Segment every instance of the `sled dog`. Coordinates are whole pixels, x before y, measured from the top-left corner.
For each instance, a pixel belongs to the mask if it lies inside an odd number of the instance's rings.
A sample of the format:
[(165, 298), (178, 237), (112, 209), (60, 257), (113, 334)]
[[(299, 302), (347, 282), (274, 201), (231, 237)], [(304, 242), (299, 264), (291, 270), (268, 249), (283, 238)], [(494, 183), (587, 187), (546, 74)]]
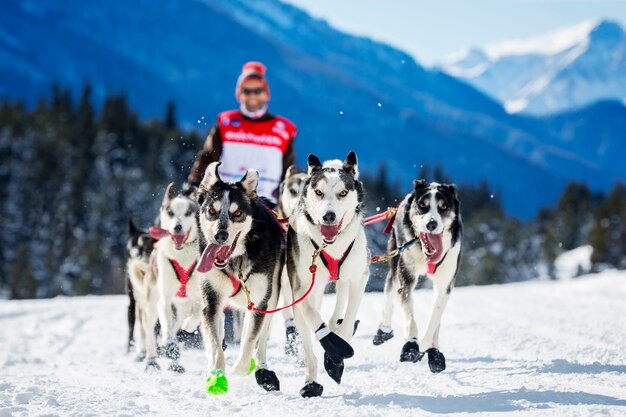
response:
[(127, 353), (135, 344), (134, 331), (136, 319), (138, 320), (138, 333), (139, 337), (137, 349), (138, 354), (137, 360), (142, 362), (146, 355), (145, 335), (143, 333), (143, 321), (145, 318), (145, 299), (143, 292), (144, 279), (148, 272), (149, 268), (149, 258), (152, 251), (155, 240), (145, 231), (140, 230), (131, 219), (129, 219), (127, 245), (127, 258), (126, 269), (127, 279), (126, 286), (129, 302), (127, 314), (128, 322), (128, 330)]
[[(355, 320), (369, 275), (369, 257), (363, 225), (362, 207), (363, 203), (363, 189), (359, 177), (357, 158), (354, 152), (350, 152), (344, 161), (334, 160), (322, 164), (317, 155), (308, 155), (308, 174), (296, 208), (290, 219), (287, 237), (287, 267), (294, 298), (298, 299), (310, 289), (310, 294), (294, 307), (296, 324), (302, 340), (306, 367), (306, 383), (299, 393), (304, 397), (313, 397), (322, 395), (323, 387), (317, 381), (317, 360), (314, 354), (312, 338), (314, 332), (324, 350), (324, 368), (335, 382), (340, 383), (344, 368), (344, 360), (353, 356), (354, 352), (349, 342), (355, 330)], [(326, 283), (336, 280), (336, 301), (334, 311), (328, 322), (322, 319), (319, 311)], [(313, 274), (316, 278), (312, 286)]]
[[(157, 304), (157, 315), (148, 314), (147, 329), (153, 328), (158, 317), (161, 327), (160, 343), (164, 348), (165, 357), (172, 359), (169, 370), (177, 372), (184, 372), (184, 368), (178, 363), (180, 352), (176, 335), (179, 329), (192, 333), (200, 323), (201, 298), (198, 274), (194, 272), (200, 254), (196, 218), (198, 207), (193, 195), (187, 196), (174, 194), (174, 183), (169, 183), (163, 199), (156, 225), (150, 229), (151, 235), (158, 239), (150, 259), (153, 274), (156, 276)], [(148, 342), (148, 366), (154, 366), (156, 346)]]
[[(460, 207), (455, 185), (428, 183), (424, 180), (415, 180), (413, 191), (404, 198), (399, 207), (393, 225), (393, 232), (388, 244), (388, 251), (399, 250), (400, 254), (389, 260), (389, 272), (386, 279), (384, 293), (384, 303), (381, 323), (373, 341), (374, 345), (379, 345), (393, 337), (391, 322), (394, 298), (398, 299), (404, 318), (404, 335), (406, 342), (402, 349), (400, 357), (400, 362), (418, 362), (427, 352), (430, 370), (434, 373), (443, 371), (446, 366), (444, 355), (438, 349), (440, 321), (455, 282), (460, 262), (462, 242), (462, 225)], [(426, 329), (418, 343), (418, 334), (413, 305), (413, 290), (420, 275), (425, 275), (433, 282), (434, 300)]]
[(208, 165), (199, 188), (198, 201), (200, 208), (197, 217), (202, 254), (197, 269), (201, 276), (203, 334), (208, 363), (209, 374), (206, 381), (207, 393), (220, 394), (228, 391), (228, 381), (225, 374), (225, 362), (222, 344), (224, 333), (224, 317), (222, 310), (229, 300), (232, 307), (245, 311), (239, 355), (233, 367), (235, 375), (244, 376), (254, 371), (257, 383), (267, 391), (280, 390), (279, 381), (275, 373), (267, 368), (266, 353), (270, 316), (249, 309), (248, 294), (255, 308), (263, 310), (275, 309), (280, 289), (280, 275), (284, 261), (284, 241), (282, 229), (271, 210), (266, 207), (255, 191), (260, 177), (257, 171), (250, 168), (239, 182), (223, 182), (218, 173), (219, 161)]
[[(280, 184), (277, 210), (280, 219), (288, 219), (294, 212), (307, 175), (305, 172), (299, 172), (293, 164), (286, 171), (284, 180)], [(284, 348), (286, 355), (298, 356), (298, 346), (299, 336), (296, 330), (292, 308), (282, 310), (282, 314), (285, 324), (286, 339)], [(291, 288), (285, 264), (281, 276), (281, 288), (279, 301), (279, 305), (285, 305), (290, 304), (293, 300)]]

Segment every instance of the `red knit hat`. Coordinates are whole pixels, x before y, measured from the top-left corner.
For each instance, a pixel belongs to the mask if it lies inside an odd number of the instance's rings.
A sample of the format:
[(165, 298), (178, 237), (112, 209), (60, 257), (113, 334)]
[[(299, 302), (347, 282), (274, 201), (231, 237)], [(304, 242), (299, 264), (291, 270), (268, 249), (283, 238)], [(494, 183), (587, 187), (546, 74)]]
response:
[(265, 76), (266, 70), (265, 65), (259, 62), (253, 61), (249, 61), (242, 66), (242, 71), (237, 80), (236, 88), (235, 93), (236, 98), (239, 102), (239, 97), (241, 93), (242, 84), (246, 80), (251, 78), (255, 78), (263, 82), (264, 87), (269, 99), (270, 93), (268, 84)]

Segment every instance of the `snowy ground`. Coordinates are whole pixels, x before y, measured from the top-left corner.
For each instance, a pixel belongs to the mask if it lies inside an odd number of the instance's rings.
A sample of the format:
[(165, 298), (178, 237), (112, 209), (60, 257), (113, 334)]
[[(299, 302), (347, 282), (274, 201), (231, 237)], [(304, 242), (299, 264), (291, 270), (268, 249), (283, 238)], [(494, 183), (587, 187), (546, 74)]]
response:
[[(253, 377), (243, 378), (230, 377), (231, 391), (224, 396), (208, 397), (203, 390), (205, 367), (204, 353), (198, 350), (184, 350), (182, 364), (189, 370), (186, 374), (176, 375), (163, 371), (156, 375), (145, 375), (142, 366), (125, 353), (125, 319), (127, 299), (123, 296), (62, 298), (33, 301), (0, 301), (0, 416), (55, 415), (97, 416), (108, 415), (156, 415), (285, 416), (289, 415), (334, 416), (428, 416), (446, 414), (458, 415), (557, 416), (626, 416), (626, 273), (607, 272), (564, 282), (538, 282), (455, 289), (443, 319), (440, 348), (447, 356), (448, 369), (439, 375), (431, 374), (425, 360), (416, 364), (399, 363), (398, 358), (403, 341), (400, 336), (400, 314), (395, 315), (396, 338), (379, 347), (372, 345), (371, 338), (376, 328), (380, 307), (380, 294), (367, 294), (360, 311), (361, 325), (353, 342), (357, 354), (348, 361), (342, 385), (338, 386), (322, 372), (319, 381), (325, 388), (323, 398), (301, 399), (297, 393), (304, 383), (303, 371), (282, 353), (282, 327), (276, 319), (270, 344), (269, 358), (281, 381), (282, 393), (266, 393), (256, 386)], [(417, 308), (422, 329), (431, 294), (428, 290), (417, 291)], [(227, 364), (232, 366), (236, 350), (231, 346), (226, 352)]]

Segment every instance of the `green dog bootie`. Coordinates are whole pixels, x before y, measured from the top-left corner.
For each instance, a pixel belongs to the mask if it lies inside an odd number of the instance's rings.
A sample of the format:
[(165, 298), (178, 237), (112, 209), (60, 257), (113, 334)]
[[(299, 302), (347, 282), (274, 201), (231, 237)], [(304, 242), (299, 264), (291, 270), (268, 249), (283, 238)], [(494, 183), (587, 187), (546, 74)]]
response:
[(256, 368), (256, 364), (254, 358), (251, 358), (251, 361), (249, 370), (248, 375), (250, 375)]
[(218, 369), (214, 369), (206, 380), (205, 386), (208, 394), (216, 395), (228, 393), (228, 382), (222, 370)]

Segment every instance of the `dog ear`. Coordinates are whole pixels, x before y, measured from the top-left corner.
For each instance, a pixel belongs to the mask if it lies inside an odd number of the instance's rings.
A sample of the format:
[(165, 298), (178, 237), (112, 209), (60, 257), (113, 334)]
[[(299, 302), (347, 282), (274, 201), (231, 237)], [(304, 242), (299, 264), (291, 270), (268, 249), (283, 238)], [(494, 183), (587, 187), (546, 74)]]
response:
[(243, 188), (250, 197), (256, 197), (256, 188), (258, 184), (259, 178), (259, 174), (257, 170), (253, 169), (248, 169), (244, 176), (239, 182)]
[(352, 175), (353, 175), (355, 179), (358, 179), (359, 172), (358, 171), (358, 163), (356, 155), (354, 151), (350, 151), (343, 163), (343, 170)]
[(322, 168), (322, 164), (319, 158), (314, 154), (309, 154), (308, 159), (308, 174), (310, 175), (315, 172)]
[(137, 227), (134, 222), (132, 218), (133, 217), (129, 217), (128, 230), (129, 236), (134, 236), (140, 234), (141, 232)]
[(222, 181), (218, 173), (218, 168), (221, 164), (221, 162), (212, 162), (206, 169), (202, 180), (200, 184), (200, 191), (208, 191), (216, 183)]
[(428, 188), (428, 183), (423, 179), (413, 180), (413, 184), (414, 192), (417, 194), (422, 194), (423, 191)]
[(441, 187), (452, 195), (454, 199), (458, 198), (457, 195), (457, 190), (455, 185), (453, 184), (442, 184)]
[(193, 186), (189, 186), (189, 187), (185, 194), (187, 198), (191, 199), (193, 201), (197, 201), (198, 190), (197, 187)]
[(164, 200), (164, 201), (168, 201), (173, 199), (175, 196), (174, 186), (175, 184), (176, 183), (172, 182), (168, 184), (165, 195)]
[(287, 178), (293, 175), (297, 174), (297, 169), (295, 165), (290, 165), (287, 169), (285, 173), (285, 178)]

